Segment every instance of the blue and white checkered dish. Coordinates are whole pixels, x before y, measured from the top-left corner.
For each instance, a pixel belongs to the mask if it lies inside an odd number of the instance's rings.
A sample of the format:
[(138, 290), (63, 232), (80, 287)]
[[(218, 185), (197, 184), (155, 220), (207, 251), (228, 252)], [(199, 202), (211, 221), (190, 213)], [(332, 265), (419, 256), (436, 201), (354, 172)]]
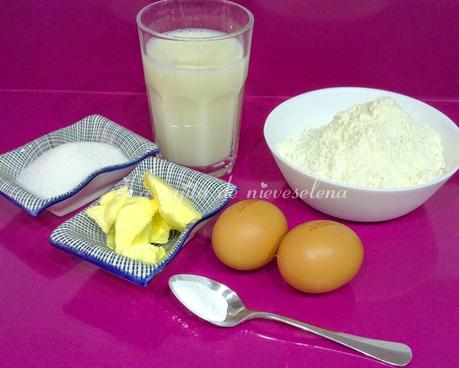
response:
[[(55, 229), (51, 235), (50, 241), (52, 245), (82, 258), (134, 283), (144, 286), (171, 261), (183, 246), (193, 229), (200, 223), (211, 217), (223, 208), (237, 190), (235, 185), (210, 176), (158, 158), (148, 158), (143, 161), (126, 177), (114, 186), (114, 189), (127, 185), (135, 196), (150, 196), (149, 192), (143, 187), (143, 174), (147, 171), (159, 177), (190, 199), (198, 210), (204, 215), (201, 220), (190, 225), (182, 232), (173, 231), (168, 243), (163, 245), (166, 251), (166, 257), (158, 263), (152, 265), (143, 263), (118, 254), (106, 246), (106, 237), (97, 224), (82, 211)], [(98, 201), (91, 205), (96, 205)]]
[[(20, 207), (33, 216), (37, 216), (44, 210), (73, 196), (89, 184), (93, 179), (102, 174), (128, 168), (148, 157), (160, 151), (157, 145), (130, 131), (100, 115), (91, 115), (71, 125), (45, 135), (7, 153), (0, 155), (0, 194)], [(27, 191), (17, 184), (15, 179), (20, 172), (44, 152), (65, 143), (78, 141), (110, 143), (119, 148), (128, 159), (127, 163), (101, 168), (88, 176), (77, 186), (70, 191), (59, 196), (47, 199), (42, 199)]]

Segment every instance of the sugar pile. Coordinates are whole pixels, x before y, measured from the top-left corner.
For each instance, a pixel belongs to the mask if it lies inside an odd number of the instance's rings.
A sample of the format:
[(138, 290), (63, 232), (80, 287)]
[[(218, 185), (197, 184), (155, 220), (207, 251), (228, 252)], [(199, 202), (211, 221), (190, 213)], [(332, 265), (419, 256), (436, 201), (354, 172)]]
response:
[(19, 173), (16, 179), (17, 183), (22, 187), (31, 193), (43, 199), (47, 199), (53, 197), (63, 194), (73, 189), (92, 173), (104, 167), (125, 163), (128, 161), (119, 148), (107, 143), (91, 142), (70, 142), (58, 146), (45, 152)]
[(173, 283), (174, 291), (192, 312), (202, 318), (215, 321), (224, 321), (226, 318), (228, 305), (223, 295), (217, 290), (212, 289), (198, 282), (185, 280), (178, 280)]
[(444, 173), (446, 165), (440, 135), (426, 125), (416, 122), (390, 98), (381, 98), (364, 104), (358, 105), (337, 114), (329, 124), (317, 129), (307, 129), (300, 135), (279, 144), (278, 148), (280, 155), (300, 168), (322, 178), (329, 179), (346, 184), (370, 188), (398, 188), (422, 184), (433, 181)]

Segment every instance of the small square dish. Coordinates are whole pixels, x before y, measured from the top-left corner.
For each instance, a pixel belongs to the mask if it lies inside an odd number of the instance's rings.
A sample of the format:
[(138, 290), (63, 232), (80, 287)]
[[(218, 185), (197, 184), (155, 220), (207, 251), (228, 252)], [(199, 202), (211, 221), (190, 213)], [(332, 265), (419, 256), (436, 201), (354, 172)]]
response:
[[(0, 155), (0, 194), (33, 216), (37, 216), (46, 209), (58, 216), (62, 216), (90, 202), (108, 190), (111, 186), (129, 173), (135, 165), (147, 157), (158, 153), (159, 149), (157, 145), (100, 115), (91, 115), (71, 125), (49, 133), (9, 152)], [(119, 148), (122, 154), (126, 157), (127, 161), (116, 165), (102, 167), (88, 175), (77, 185), (63, 194), (45, 199), (41, 198), (25, 189), (15, 180), (22, 171), (44, 153), (63, 144), (73, 142), (92, 142), (107, 143)]]
[[(127, 186), (134, 196), (141, 196), (150, 197), (149, 192), (143, 187), (143, 177), (145, 172), (149, 172), (158, 177), (180, 192), (188, 198), (202, 215), (201, 219), (188, 225), (182, 232), (172, 231), (168, 242), (163, 245), (166, 254), (157, 264), (147, 264), (121, 255), (106, 246), (106, 236), (99, 227), (86, 213), (86, 208), (62, 224), (52, 232), (50, 239), (51, 245), (77, 256), (132, 282), (142, 286), (147, 285), (156, 274), (163, 270), (195, 232), (207, 220), (221, 210), (233, 196), (237, 189), (235, 185), (162, 159), (150, 157), (144, 160), (126, 177), (115, 185), (112, 189), (117, 189), (123, 186)], [(98, 200), (89, 207), (99, 204)]]

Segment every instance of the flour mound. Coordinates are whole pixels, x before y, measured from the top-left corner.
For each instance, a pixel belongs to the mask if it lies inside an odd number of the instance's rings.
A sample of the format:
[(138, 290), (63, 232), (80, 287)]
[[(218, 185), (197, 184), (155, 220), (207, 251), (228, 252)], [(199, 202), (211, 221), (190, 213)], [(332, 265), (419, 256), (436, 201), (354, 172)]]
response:
[(345, 111), (337, 113), (330, 123), (318, 129), (307, 129), (299, 136), (278, 144), (279, 153), (288, 161), (320, 178), (324, 178), (351, 185), (370, 188), (399, 188), (427, 183), (436, 179), (444, 173), (446, 165), (440, 136), (428, 126), (414, 121), (408, 114), (401, 109), (393, 99), (384, 97), (361, 105), (356, 105)]

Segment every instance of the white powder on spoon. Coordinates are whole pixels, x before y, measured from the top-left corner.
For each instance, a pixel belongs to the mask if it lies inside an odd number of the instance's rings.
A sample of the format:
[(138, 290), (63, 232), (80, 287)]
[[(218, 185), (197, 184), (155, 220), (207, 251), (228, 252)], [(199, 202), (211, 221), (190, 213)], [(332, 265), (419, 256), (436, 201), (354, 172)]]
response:
[(211, 288), (198, 282), (183, 280), (176, 280), (173, 285), (174, 291), (180, 298), (182, 302), (186, 305), (188, 309), (198, 316), (204, 319), (214, 321), (224, 321), (226, 318), (228, 305), (223, 295), (221, 295), (218, 291)]
[(444, 173), (446, 165), (440, 135), (426, 125), (416, 122), (390, 98), (381, 98), (374, 101), (355, 106), (345, 111), (337, 113), (330, 123), (318, 129), (306, 129), (301, 135), (278, 144), (279, 154), (295, 165), (321, 178), (329, 179), (346, 184), (370, 188), (399, 188), (427, 183), (436, 179)]
[(24, 169), (20, 173), (16, 178), (17, 183), (22, 187), (31, 193), (43, 199), (47, 199), (53, 197), (63, 194), (73, 189), (92, 173), (104, 167), (125, 163), (128, 161), (119, 148), (107, 143), (91, 142), (70, 142), (58, 146), (45, 152)]

